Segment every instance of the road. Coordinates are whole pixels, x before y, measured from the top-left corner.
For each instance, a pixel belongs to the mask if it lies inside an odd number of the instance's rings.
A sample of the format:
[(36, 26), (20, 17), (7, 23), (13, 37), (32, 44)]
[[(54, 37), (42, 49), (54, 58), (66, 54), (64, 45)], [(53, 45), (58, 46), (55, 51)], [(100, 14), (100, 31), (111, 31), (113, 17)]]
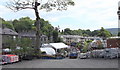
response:
[(105, 59), (107, 60), (103, 59), (69, 59), (65, 58), (67, 59), (59, 59), (57, 60), (53, 59), (55, 60), (51, 59), (47, 60), (48, 59), (36, 59), (28, 61), (24, 61), (12, 64), (3, 65), (2, 67), (5, 68), (118, 68), (118, 60), (116, 59)]

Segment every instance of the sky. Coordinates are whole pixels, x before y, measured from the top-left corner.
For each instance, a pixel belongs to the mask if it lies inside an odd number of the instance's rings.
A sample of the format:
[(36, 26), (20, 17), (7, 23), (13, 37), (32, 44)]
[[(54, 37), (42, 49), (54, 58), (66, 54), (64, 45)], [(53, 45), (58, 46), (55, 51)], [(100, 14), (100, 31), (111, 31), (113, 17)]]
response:
[[(82, 29), (87, 30), (85, 29), (90, 29), (91, 31), (99, 29), (102, 27), (107, 28), (118, 28), (118, 17), (117, 13), (118, 9), (118, 4), (119, 0), (72, 0), (75, 2), (75, 6), (69, 6), (67, 10), (65, 11), (58, 11), (54, 10), (50, 12), (46, 12), (45, 10), (39, 10), (39, 14), (41, 18), (43, 18), (48, 21), (55, 27), (59, 26), (60, 28), (60, 30), (67, 28), (70, 28), (71, 30)], [(26, 17), (26, 16), (30, 17), (30, 18), (35, 20), (35, 17), (34, 10), (28, 9), (23, 10), (16, 12), (13, 11), (5, 7), (6, 2), (10, 1), (8, 0), (0, 0), (0, 17), (4, 18), (6, 20), (11, 20), (18, 19), (22, 17)]]

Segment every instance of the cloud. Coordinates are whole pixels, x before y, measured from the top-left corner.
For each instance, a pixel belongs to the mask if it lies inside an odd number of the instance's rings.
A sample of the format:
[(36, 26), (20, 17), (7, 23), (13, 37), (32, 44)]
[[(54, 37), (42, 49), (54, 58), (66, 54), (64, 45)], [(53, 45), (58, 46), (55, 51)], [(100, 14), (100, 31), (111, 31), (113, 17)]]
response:
[[(90, 30), (99, 29), (101, 27), (109, 28), (116, 27), (117, 27), (118, 23), (117, 17), (118, 3), (119, 0), (103, 0), (105, 1), (99, 0), (89, 0), (91, 1), (85, 0), (72, 0), (75, 1), (75, 6), (70, 6), (69, 5), (68, 10), (64, 11), (58, 11), (54, 10), (50, 12), (46, 12), (42, 10), (40, 12), (39, 10), (40, 16), (40, 17), (45, 19), (46, 20), (50, 21), (51, 24), (55, 26), (59, 25), (63, 30), (65, 28), (68, 27), (72, 29), (80, 29), (78, 28), (85, 29), (92, 29)], [(35, 19), (34, 10), (23, 10), (16, 13), (15, 13), (1, 5), (0, 4), (0, 9), (2, 9), (2, 11), (0, 11), (0, 16), (8, 20), (9, 19), (13, 19), (22, 17), (27, 16), (28, 16), (33, 19)]]

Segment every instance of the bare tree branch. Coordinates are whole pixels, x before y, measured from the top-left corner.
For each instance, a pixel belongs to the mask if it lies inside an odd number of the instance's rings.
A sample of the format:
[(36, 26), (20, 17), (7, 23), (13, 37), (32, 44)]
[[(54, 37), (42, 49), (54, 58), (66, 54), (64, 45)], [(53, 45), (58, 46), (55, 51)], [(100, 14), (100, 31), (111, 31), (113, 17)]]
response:
[(39, 8), (42, 9), (46, 9), (46, 11), (50, 11), (54, 9), (61, 10), (59, 11), (63, 10), (67, 10), (68, 5), (75, 5), (75, 3), (71, 0), (48, 0), (48, 2), (44, 4)]
[[(60, 10), (60, 11), (63, 10), (67, 10), (68, 5), (75, 5), (75, 3), (71, 0), (49, 0), (45, 3), (41, 5), (40, 4), (42, 3), (42, 0), (40, 0), (39, 6), (40, 6), (40, 10), (45, 9), (47, 12), (53, 10), (53, 9)], [(35, 7), (35, 2), (31, 0), (13, 0), (11, 1), (6, 3), (6, 7), (12, 9), (10, 10), (18, 11), (24, 9), (34, 9)]]
[(11, 1), (6, 3), (6, 7), (9, 8), (14, 11), (18, 11), (24, 9), (34, 9), (34, 6), (32, 1), (28, 0), (24, 1), (18, 0), (13, 0)]

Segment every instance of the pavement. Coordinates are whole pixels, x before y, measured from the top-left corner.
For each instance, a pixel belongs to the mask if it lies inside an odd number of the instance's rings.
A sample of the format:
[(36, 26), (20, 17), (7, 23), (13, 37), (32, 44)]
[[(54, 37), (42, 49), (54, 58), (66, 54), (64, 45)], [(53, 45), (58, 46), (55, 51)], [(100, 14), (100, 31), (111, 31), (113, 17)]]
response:
[(4, 65), (1, 67), (6, 68), (118, 68), (118, 59), (78, 59), (80, 58), (76, 59), (70, 59), (67, 58), (63, 59), (35, 59), (27, 61), (24, 61), (16, 63)]

